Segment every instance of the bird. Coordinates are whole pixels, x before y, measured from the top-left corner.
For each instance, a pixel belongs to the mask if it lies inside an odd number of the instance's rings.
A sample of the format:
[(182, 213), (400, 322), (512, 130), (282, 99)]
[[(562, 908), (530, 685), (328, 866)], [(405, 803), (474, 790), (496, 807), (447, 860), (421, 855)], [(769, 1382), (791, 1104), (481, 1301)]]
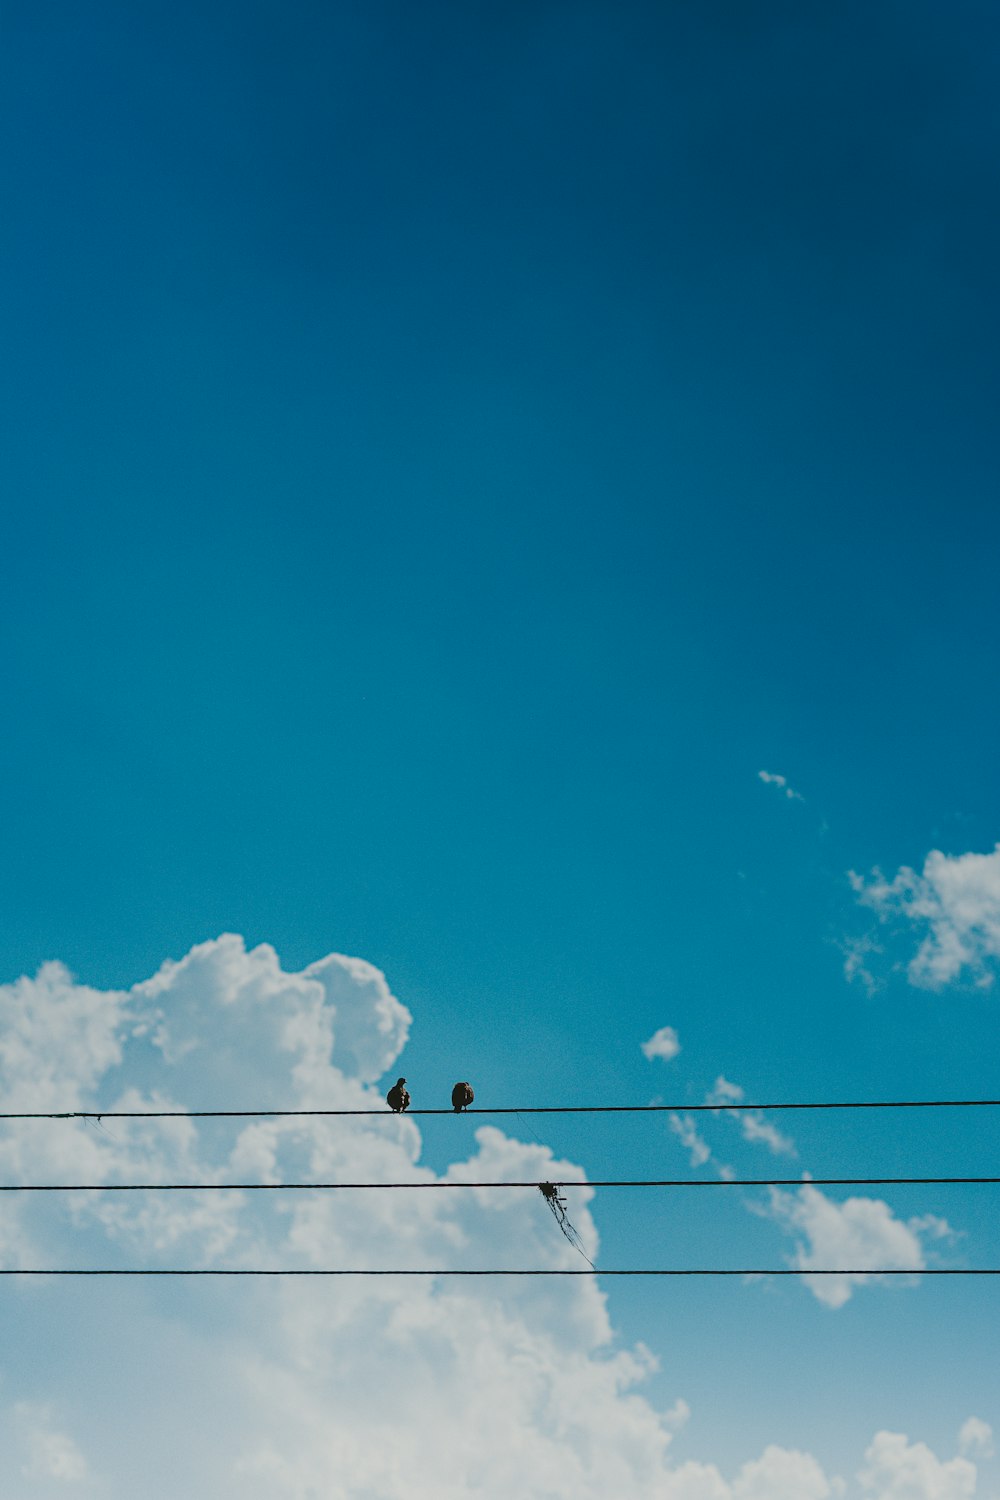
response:
[(410, 1103), (410, 1095), (405, 1086), (407, 1080), (401, 1076), (394, 1086), (390, 1088), (386, 1096), (387, 1103), (394, 1112), (400, 1113), (406, 1110)]
[(466, 1109), (474, 1101), (474, 1092), (469, 1082), (459, 1082), (454, 1085), (451, 1097), (453, 1109), (456, 1113)]

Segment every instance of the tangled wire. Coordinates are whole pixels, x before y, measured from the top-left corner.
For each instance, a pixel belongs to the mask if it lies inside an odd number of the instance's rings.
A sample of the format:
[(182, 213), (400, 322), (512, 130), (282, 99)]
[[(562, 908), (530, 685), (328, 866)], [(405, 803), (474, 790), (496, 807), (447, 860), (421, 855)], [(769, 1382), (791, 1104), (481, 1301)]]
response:
[(566, 1199), (560, 1195), (556, 1186), (549, 1182), (541, 1183), (539, 1189), (555, 1218), (561, 1231), (567, 1240), (595, 1272), (596, 1268), (586, 1254), (577, 1231), (568, 1218)]

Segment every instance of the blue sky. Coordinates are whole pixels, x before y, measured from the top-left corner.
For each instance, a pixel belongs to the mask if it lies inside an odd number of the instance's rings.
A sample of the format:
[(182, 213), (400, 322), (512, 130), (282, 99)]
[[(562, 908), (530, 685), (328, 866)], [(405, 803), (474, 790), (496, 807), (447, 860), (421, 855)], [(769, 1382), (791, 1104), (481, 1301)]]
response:
[[(404, 1063), (416, 1103), (435, 1102), (465, 1075), (485, 1103), (702, 1101), (721, 1074), (755, 1099), (995, 1095), (1000, 874), (987, 857), (997, 844), (996, 377), (996, 14), (982, 3), (854, 5), (261, 4), (3, 5), (3, 696), (0, 981), (57, 960), (97, 991), (126, 989), (224, 931), (273, 946), (289, 974), (334, 951), (375, 964), (414, 1019)], [(662, 1363), (643, 1388), (664, 1409), (681, 1396), (694, 1413), (671, 1452), (734, 1472), (769, 1443), (806, 1451), (850, 1478), (876, 1428), (906, 1433), (948, 1461), (967, 1417), (1000, 1424), (990, 1284), (938, 1281), (912, 1289), (863, 1288), (835, 1310), (792, 1281), (766, 1286), (610, 1286), (610, 1319), (622, 1348), (644, 1340)], [(788, 1118), (798, 1156), (774, 1156), (721, 1116), (704, 1127), (715, 1160), (750, 1174), (995, 1171), (998, 1128), (989, 1116)], [(591, 1208), (605, 1264), (782, 1261), (794, 1238), (730, 1192), (597, 1196)], [(664, 1119), (534, 1124), (551, 1149), (595, 1175), (682, 1175), (686, 1157)], [(928, 1246), (948, 1264), (1000, 1264), (989, 1188), (886, 1192), (897, 1220), (937, 1214), (962, 1236)], [(422, 1160), (439, 1172), (455, 1158), (454, 1136), (427, 1121)], [(646, 1061), (639, 1044), (667, 1024), (681, 1037), (675, 1059)], [(28, 1406), (64, 1399), (39, 1373)], [(928, 933), (939, 966), (907, 969)], [(0, 1399), (19, 1402), (8, 1359)]]

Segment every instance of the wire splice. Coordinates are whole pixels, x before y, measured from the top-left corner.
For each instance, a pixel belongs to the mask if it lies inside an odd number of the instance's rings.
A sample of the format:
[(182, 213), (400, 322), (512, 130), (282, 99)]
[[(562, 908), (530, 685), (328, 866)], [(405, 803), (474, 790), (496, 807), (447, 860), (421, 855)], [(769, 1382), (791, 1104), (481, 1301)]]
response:
[(553, 1214), (562, 1233), (569, 1243), (583, 1258), (594, 1272), (596, 1269), (584, 1249), (578, 1232), (568, 1218), (566, 1199), (559, 1194), (557, 1185), (551, 1182), (538, 1183), (539, 1190)]

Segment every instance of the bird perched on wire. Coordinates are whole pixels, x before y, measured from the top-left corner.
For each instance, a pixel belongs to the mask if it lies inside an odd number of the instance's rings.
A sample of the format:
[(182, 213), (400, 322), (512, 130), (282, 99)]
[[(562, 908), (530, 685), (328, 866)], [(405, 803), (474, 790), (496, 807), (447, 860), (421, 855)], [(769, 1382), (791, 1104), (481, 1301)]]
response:
[(405, 1086), (407, 1080), (401, 1076), (389, 1090), (386, 1096), (387, 1103), (394, 1112), (400, 1113), (406, 1110), (410, 1103), (410, 1095)]
[(474, 1099), (474, 1092), (469, 1082), (457, 1082), (454, 1086), (451, 1097), (453, 1109), (457, 1112), (467, 1109)]

